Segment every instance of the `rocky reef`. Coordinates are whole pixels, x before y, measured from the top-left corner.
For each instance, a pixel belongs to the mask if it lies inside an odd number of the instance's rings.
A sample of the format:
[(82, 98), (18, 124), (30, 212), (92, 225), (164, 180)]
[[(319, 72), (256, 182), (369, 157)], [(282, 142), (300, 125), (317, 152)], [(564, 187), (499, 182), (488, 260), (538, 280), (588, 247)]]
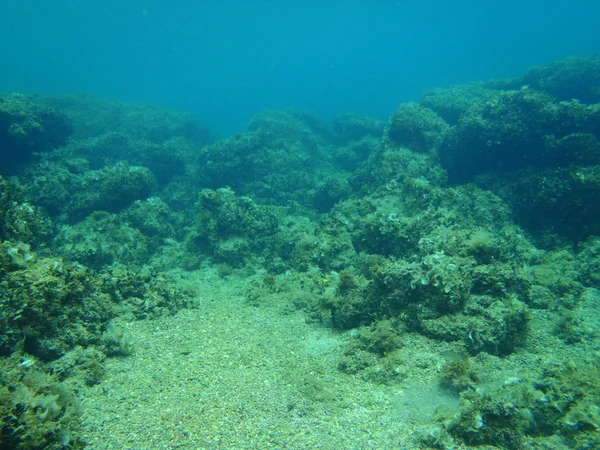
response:
[(429, 448), (594, 448), (600, 445), (600, 368), (597, 355), (600, 248), (600, 96), (600, 57), (587, 55), (532, 69), (521, 77), (431, 90), (417, 103), (401, 104), (386, 122), (356, 114), (340, 115), (329, 122), (307, 111), (263, 111), (240, 134), (218, 141), (188, 114), (101, 100), (88, 96), (26, 96), (15, 94), (0, 96), (0, 311), (0, 398), (0, 446), (14, 448), (82, 448), (86, 442), (76, 433), (85, 388), (101, 382), (106, 358), (128, 356), (136, 345), (114, 319), (138, 320), (170, 314), (192, 305), (191, 295), (179, 287), (172, 273), (214, 267), (221, 277), (253, 278), (245, 297), (252, 306), (274, 301), (347, 338), (336, 367), (343, 373), (381, 386), (399, 383), (414, 362), (411, 341), (441, 355), (436, 366), (440, 387), (458, 399), (456, 407), (438, 411), (424, 428), (418, 442)]

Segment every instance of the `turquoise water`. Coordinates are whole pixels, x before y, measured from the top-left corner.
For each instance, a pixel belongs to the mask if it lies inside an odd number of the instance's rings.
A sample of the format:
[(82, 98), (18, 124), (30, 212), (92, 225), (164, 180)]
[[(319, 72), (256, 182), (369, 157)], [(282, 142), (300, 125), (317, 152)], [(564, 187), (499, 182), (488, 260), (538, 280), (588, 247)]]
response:
[(255, 1), (128, 1), (109, 0), (101, 3), (72, 0), (32, 0), (25, 2), (5, 2), (0, 17), (0, 55), (3, 69), (0, 73), (2, 91), (54, 93), (59, 92), (86, 92), (123, 101), (154, 104), (189, 111), (222, 136), (241, 131), (250, 117), (265, 108), (308, 108), (326, 117), (351, 111), (385, 119), (401, 101), (417, 101), (424, 90), (456, 83), (519, 75), (530, 67), (573, 55), (586, 54), (600, 50), (600, 36), (595, 31), (600, 18), (600, 9), (594, 0), (556, 1), (419, 1), (365, 0)]

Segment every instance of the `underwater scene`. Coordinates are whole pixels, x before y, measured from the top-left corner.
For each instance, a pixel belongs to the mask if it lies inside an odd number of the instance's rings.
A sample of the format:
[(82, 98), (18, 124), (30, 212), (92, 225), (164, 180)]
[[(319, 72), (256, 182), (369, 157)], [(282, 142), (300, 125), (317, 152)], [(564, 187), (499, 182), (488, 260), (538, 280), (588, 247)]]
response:
[[(539, 449), (600, 449), (600, 53), (586, 52), (531, 65), (518, 74), (452, 83), (440, 80), (414, 94), (380, 85), (382, 102), (361, 104), (359, 77), (348, 82), (359, 94), (347, 103), (325, 96), (313, 109), (300, 102), (301, 88), (279, 105), (253, 99), (267, 95), (255, 90), (227, 120), (228, 99), (210, 117), (210, 100), (199, 109), (181, 103), (124, 96), (86, 87), (18, 85), (0, 75), (0, 445), (0, 449)], [(143, 20), (157, 20), (151, 9), (142, 9)]]

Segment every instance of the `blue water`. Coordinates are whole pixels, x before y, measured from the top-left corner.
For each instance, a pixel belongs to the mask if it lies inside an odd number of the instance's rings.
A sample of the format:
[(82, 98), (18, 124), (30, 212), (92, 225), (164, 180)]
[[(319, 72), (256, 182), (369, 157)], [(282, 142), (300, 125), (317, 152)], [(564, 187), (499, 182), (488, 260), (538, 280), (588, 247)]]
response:
[(324, 1), (230, 0), (105, 0), (101, 2), (69, 0), (4, 0), (0, 10), (0, 91), (52, 93), (85, 92), (126, 101), (153, 104), (190, 111), (219, 135), (243, 130), (248, 119), (264, 108), (309, 108), (327, 117), (344, 112), (358, 112), (385, 118), (402, 101), (417, 100), (424, 90), (456, 83), (519, 75), (529, 67), (566, 57), (600, 51), (600, 34), (595, 30), (600, 22), (600, 2), (596, 0), (417, 1), (351, 0)]

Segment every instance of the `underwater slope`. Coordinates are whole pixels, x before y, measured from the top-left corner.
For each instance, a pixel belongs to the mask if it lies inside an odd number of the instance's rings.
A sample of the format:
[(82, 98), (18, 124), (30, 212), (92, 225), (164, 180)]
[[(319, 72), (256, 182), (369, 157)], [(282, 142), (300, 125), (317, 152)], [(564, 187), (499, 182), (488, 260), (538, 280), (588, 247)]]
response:
[(356, 114), (339, 115), (330, 123), (307, 111), (263, 111), (250, 122), (247, 131), (219, 141), (187, 114), (81, 96), (34, 97), (4, 94), (0, 102), (2, 157), (0, 251), (2, 446), (6, 448), (72, 448), (114, 446), (161, 448), (167, 440), (181, 446), (257, 448), (340, 448), (446, 448), (487, 446), (491, 448), (592, 448), (598, 445), (599, 381), (596, 339), (598, 335), (598, 156), (600, 131), (598, 57), (589, 55), (534, 68), (522, 77), (433, 90), (424, 94), (420, 102), (400, 105), (386, 123)]

